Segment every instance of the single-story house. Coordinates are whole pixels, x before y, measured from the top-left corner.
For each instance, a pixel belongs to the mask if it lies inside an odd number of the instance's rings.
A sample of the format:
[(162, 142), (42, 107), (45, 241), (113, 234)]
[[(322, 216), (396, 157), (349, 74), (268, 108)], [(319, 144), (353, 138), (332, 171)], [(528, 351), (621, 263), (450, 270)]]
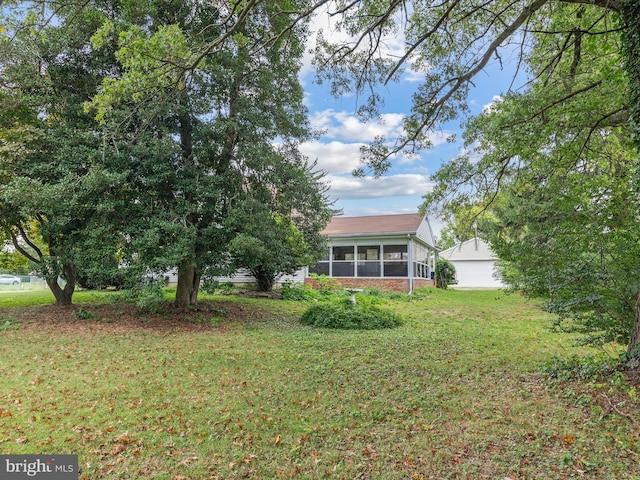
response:
[(355, 288), (372, 287), (409, 293), (419, 287), (434, 285), (432, 274), (438, 252), (428, 218), (415, 214), (346, 217), (334, 217), (322, 233), (328, 236), (329, 246), (326, 256), (313, 267), (308, 268), (305, 284), (316, 285), (316, 281), (310, 274), (324, 275), (336, 279), (341, 286)]
[(506, 286), (495, 274), (495, 263), (496, 257), (487, 242), (479, 238), (476, 238), (463, 242), (439, 253), (439, 257), (450, 261), (454, 266), (456, 270), (455, 278), (458, 283), (450, 286), (453, 288), (498, 288)]

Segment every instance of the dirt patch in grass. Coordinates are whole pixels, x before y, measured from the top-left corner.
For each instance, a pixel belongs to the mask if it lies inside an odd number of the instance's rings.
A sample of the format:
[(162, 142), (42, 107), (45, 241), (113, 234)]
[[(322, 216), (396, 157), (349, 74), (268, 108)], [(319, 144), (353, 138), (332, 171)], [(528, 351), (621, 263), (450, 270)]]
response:
[(259, 309), (253, 305), (241, 304), (231, 301), (203, 302), (196, 309), (185, 311), (166, 306), (162, 311), (150, 313), (141, 311), (133, 304), (78, 305), (66, 306), (49, 305), (17, 309), (6, 312), (10, 317), (19, 320), (19, 329), (37, 331), (41, 333), (51, 332), (57, 334), (91, 335), (97, 332), (117, 334), (135, 331), (151, 331), (162, 334), (181, 332), (196, 332), (214, 330), (227, 330), (232, 327), (244, 324), (256, 318)]

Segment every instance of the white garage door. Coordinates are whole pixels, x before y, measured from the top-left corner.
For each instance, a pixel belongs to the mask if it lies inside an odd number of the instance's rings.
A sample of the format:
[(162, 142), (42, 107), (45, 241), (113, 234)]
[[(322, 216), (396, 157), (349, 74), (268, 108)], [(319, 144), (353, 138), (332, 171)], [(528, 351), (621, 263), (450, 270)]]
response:
[(453, 285), (453, 287), (470, 288), (498, 288), (504, 285), (493, 277), (493, 271), (494, 263), (491, 261), (454, 261), (453, 263), (456, 269), (456, 277), (458, 281), (458, 285)]

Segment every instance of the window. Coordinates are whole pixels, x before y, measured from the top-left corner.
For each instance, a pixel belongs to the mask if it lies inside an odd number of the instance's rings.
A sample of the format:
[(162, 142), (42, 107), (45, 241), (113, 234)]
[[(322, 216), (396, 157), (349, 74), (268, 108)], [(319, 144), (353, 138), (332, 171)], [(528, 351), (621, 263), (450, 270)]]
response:
[(383, 249), (384, 255), (384, 277), (408, 277), (408, 254), (407, 245), (385, 245)]
[(309, 268), (309, 273), (311, 274), (324, 275), (329, 276), (330, 274), (330, 265), (328, 261), (320, 261), (314, 266)]
[(337, 246), (333, 248), (332, 276), (337, 277), (353, 277), (354, 275), (355, 260), (354, 255), (354, 246)]
[(328, 249), (325, 256), (314, 266), (309, 268), (309, 273), (312, 274), (323, 275), (330, 276), (330, 261), (329, 263), (330, 255), (330, 249)]
[(335, 246), (337, 247), (333, 247), (333, 261), (354, 261), (354, 247), (352, 246), (341, 247)]
[(357, 273), (359, 277), (381, 277), (380, 248), (379, 244), (374, 246), (358, 246), (357, 255)]
[(359, 245), (335, 246), (328, 250), (328, 254), (313, 267), (309, 267), (309, 273), (338, 277), (352, 277), (356, 276), (365, 278), (378, 277), (409, 277), (409, 258), (408, 245), (385, 245), (375, 244), (373, 245)]

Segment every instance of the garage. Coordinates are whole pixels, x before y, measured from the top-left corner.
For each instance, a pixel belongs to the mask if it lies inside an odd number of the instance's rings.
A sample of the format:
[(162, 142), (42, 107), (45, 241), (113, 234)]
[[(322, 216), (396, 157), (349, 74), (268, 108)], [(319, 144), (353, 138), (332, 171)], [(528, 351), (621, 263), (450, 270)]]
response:
[(456, 279), (458, 283), (451, 286), (454, 288), (500, 288), (505, 286), (501, 280), (494, 278), (495, 259), (496, 258), (487, 242), (478, 238), (469, 240), (444, 251), (440, 252), (439, 257), (450, 261), (456, 269)]

